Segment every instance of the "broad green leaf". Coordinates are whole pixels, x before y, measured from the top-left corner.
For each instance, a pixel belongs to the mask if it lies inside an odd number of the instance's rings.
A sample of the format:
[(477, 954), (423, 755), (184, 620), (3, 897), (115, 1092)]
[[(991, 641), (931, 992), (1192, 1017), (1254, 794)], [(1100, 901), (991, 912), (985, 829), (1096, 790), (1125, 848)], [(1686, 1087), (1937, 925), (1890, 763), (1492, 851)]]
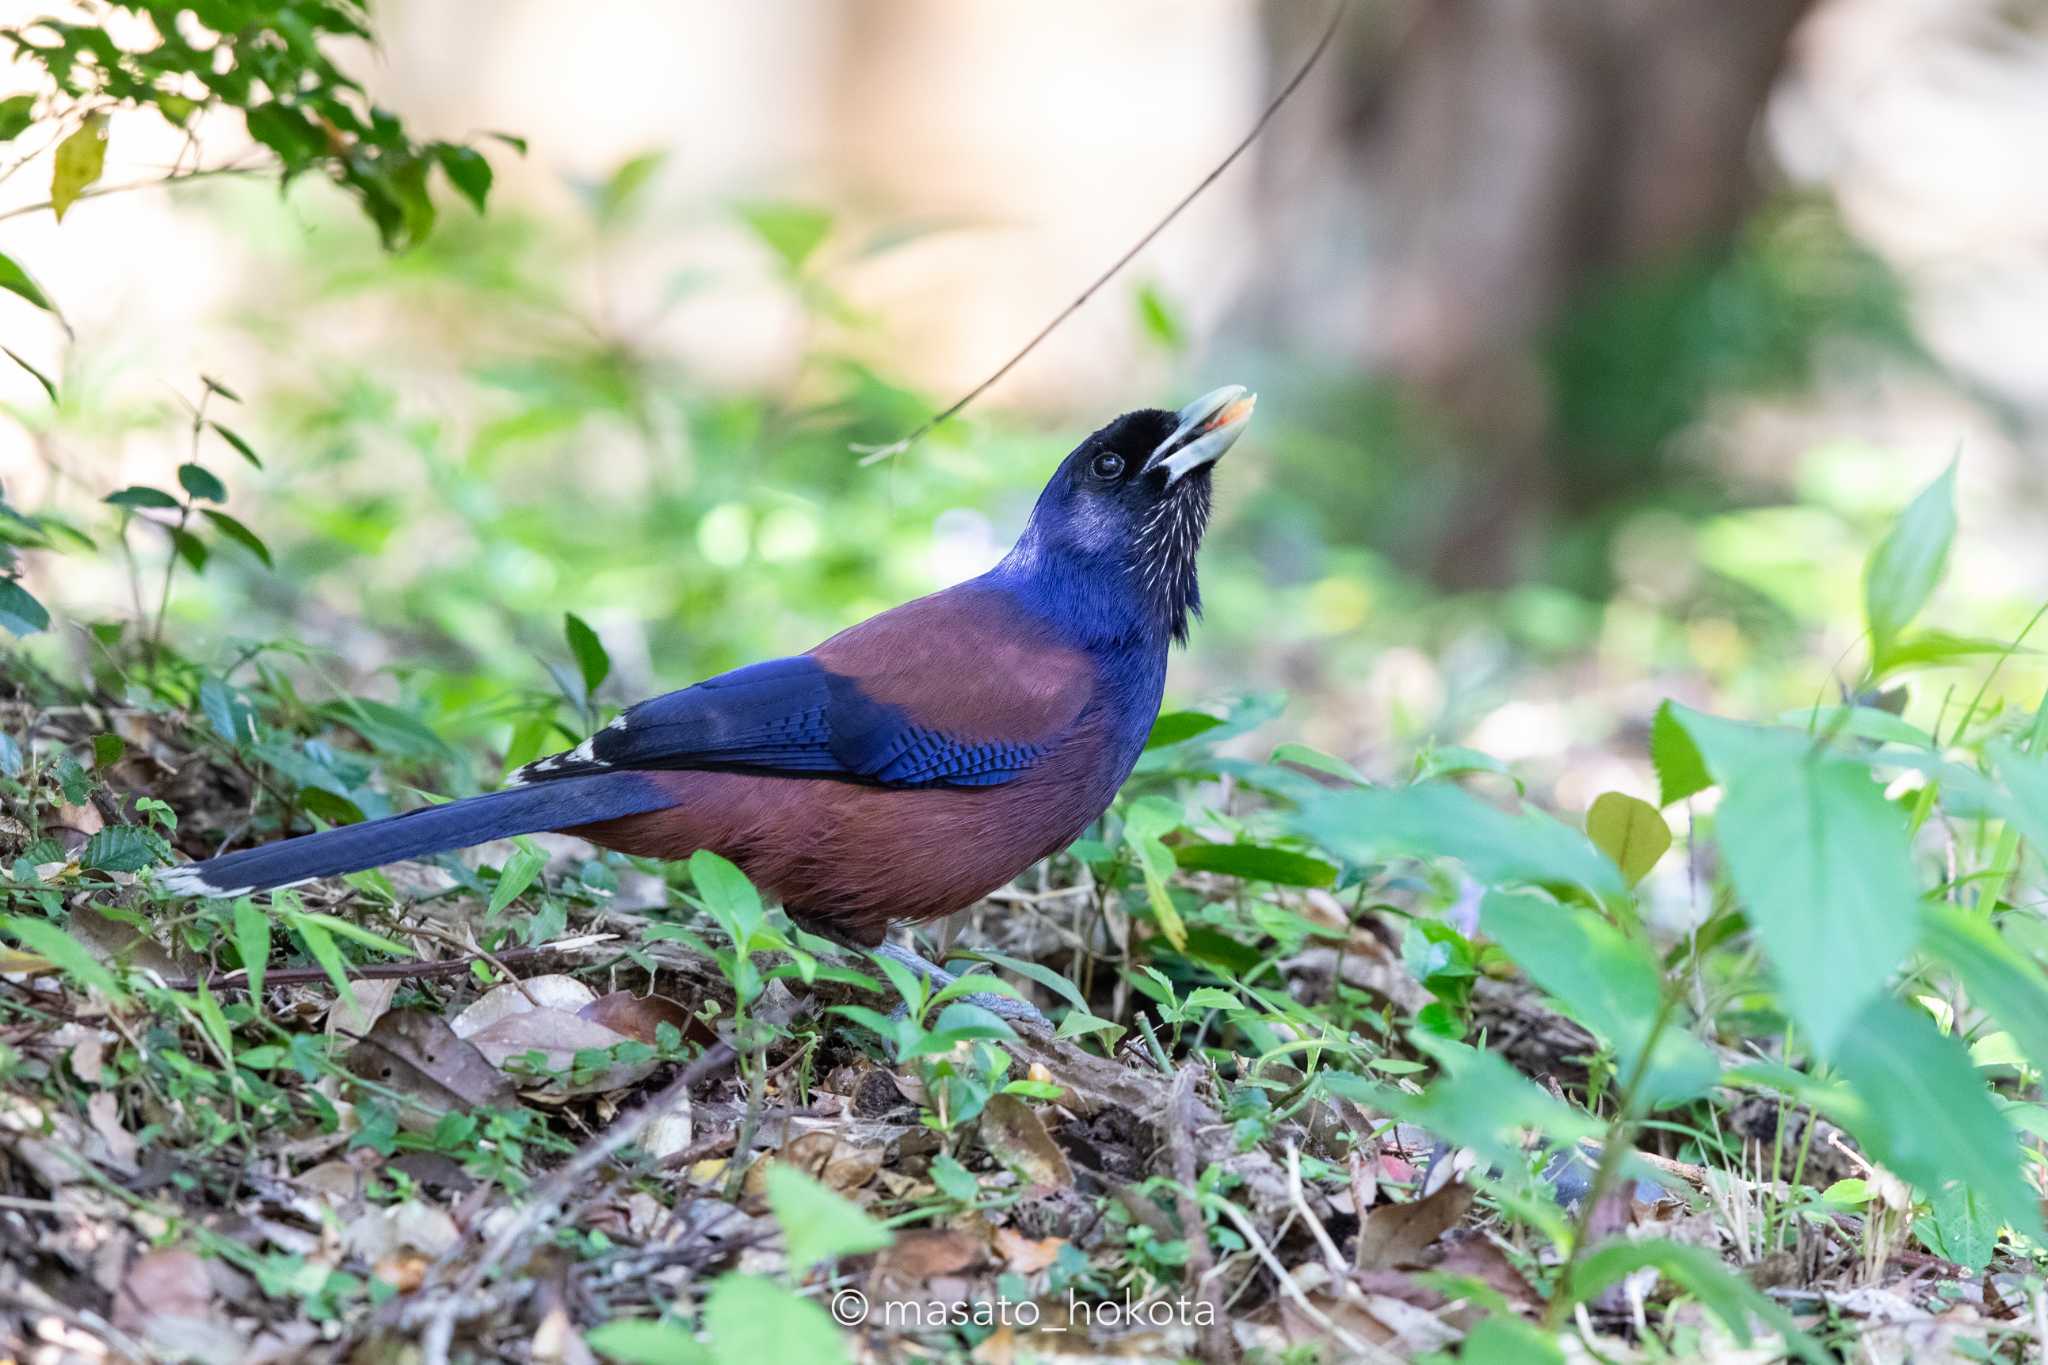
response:
[(1525, 793), (1525, 784), (1505, 762), (1494, 756), (1470, 747), (1457, 745), (1431, 745), (1417, 756), (1413, 781), (1419, 783), (1450, 777), (1487, 774), (1503, 777), (1513, 783), (1518, 793)]
[(1777, 724), (1795, 727), (1817, 735), (1840, 735), (1882, 742), (1896, 743), (1919, 749), (1934, 749), (1936, 745), (1932, 735), (1887, 711), (1868, 706), (1824, 706), (1798, 708), (1779, 713)]
[(0, 626), (15, 636), (24, 636), (47, 629), (50, 619), (46, 608), (12, 578), (0, 578)]
[(730, 861), (710, 850), (697, 850), (688, 861), (695, 888), (708, 910), (733, 940), (742, 953), (764, 921), (760, 894), (742, 871)]
[(272, 557), (265, 543), (256, 534), (235, 518), (223, 512), (210, 508), (201, 508), (201, 513), (227, 538), (241, 545), (262, 562), (266, 568), (274, 568)]
[(2005, 742), (1993, 742), (1985, 747), (1994, 771), (2012, 799), (2005, 806), (2008, 819), (2041, 858), (2048, 859), (2048, 759), (2038, 754), (2023, 753)]
[(1959, 1041), (1944, 1036), (1924, 1013), (1888, 996), (1872, 1001), (1853, 1021), (1836, 1050), (1834, 1066), (1853, 1091), (1855, 1105), (1838, 1107), (1837, 1117), (1878, 1163), (1929, 1193), (1941, 1192), (1954, 1179), (1973, 1191), (2002, 1222), (2039, 1241), (2043, 1234), (2039, 1207), (2021, 1172), (2019, 1148), (2013, 1128), (2004, 1119)]
[(219, 503), (226, 500), (227, 491), (223, 483), (214, 475), (198, 464), (185, 463), (178, 468), (179, 483), (191, 497)]
[(1494, 1054), (1417, 1031), (1410, 1036), (1415, 1045), (1439, 1064), (1440, 1074), (1419, 1097), (1376, 1086), (1372, 1102), (1458, 1146), (1475, 1148), (1505, 1172), (1525, 1164), (1521, 1143), (1522, 1130), (1534, 1130), (1565, 1144), (1598, 1136), (1601, 1126), (1549, 1095)]
[(1873, 675), (1891, 674), (1902, 669), (1966, 663), (1989, 656), (2035, 652), (2016, 649), (2011, 641), (1985, 637), (1965, 637), (1938, 630), (1923, 630), (1902, 636), (1892, 641), (1882, 655), (1873, 661)]
[(420, 719), (404, 709), (372, 698), (356, 696), (325, 703), (318, 708), (321, 714), (352, 729), (377, 749), (422, 758), (445, 758), (452, 752), (446, 742)]
[(1224, 719), (1205, 712), (1193, 711), (1178, 711), (1161, 714), (1157, 717), (1148, 736), (1145, 747), (1149, 750), (1180, 743), (1223, 725)]
[(68, 977), (85, 986), (98, 991), (113, 1003), (125, 1003), (128, 997), (114, 973), (97, 959), (84, 945), (58, 925), (48, 920), (22, 915), (12, 915), (0, 920), (0, 927), (32, 952), (49, 961)]
[(791, 275), (800, 273), (807, 261), (828, 236), (834, 223), (832, 215), (824, 210), (804, 205), (775, 201), (749, 201), (737, 206), (736, 212), (762, 243), (772, 251)]
[(33, 121), (33, 108), (36, 97), (33, 93), (20, 93), (0, 99), (0, 142), (11, 141), (29, 128)]
[(766, 1171), (765, 1192), (769, 1206), (784, 1233), (787, 1261), (799, 1277), (819, 1262), (879, 1250), (892, 1242), (892, 1234), (857, 1205), (789, 1164), (775, 1161)]
[(157, 861), (157, 850), (145, 829), (130, 824), (104, 827), (89, 838), (80, 856), (81, 865), (108, 872), (135, 872)]
[(1671, 832), (1656, 808), (1638, 799), (1619, 792), (1606, 792), (1597, 797), (1587, 812), (1586, 826), (1589, 839), (1613, 860), (1631, 887), (1639, 884), (1669, 848), (1672, 841)]
[(1395, 789), (1376, 789), (1334, 793), (1308, 805), (1297, 818), (1297, 825), (1318, 845), (1356, 863), (1369, 863), (1393, 855), (1458, 858), (1478, 878), (1491, 884), (1512, 881), (1575, 885), (1602, 896), (1621, 896), (1625, 890), (1617, 869), (1582, 834), (1531, 808), (1507, 813), (1452, 785), (1428, 783)]
[(1173, 849), (1175, 863), (1182, 871), (1203, 871), (1286, 886), (1327, 887), (1334, 883), (1338, 874), (1337, 866), (1297, 851), (1255, 844), (1182, 844)]
[(1865, 604), (1867, 621), (1871, 634), (1874, 671), (1880, 671), (1899, 636), (1927, 602), (1942, 577), (1956, 531), (1954, 488), (1957, 465), (1955, 461), (1909, 505), (1871, 555), (1865, 570)]
[(0, 252), (0, 290), (11, 292), (44, 311), (55, 311), (48, 297), (29, 272), (10, 256)]
[(1674, 714), (1673, 703), (1667, 701), (1658, 708), (1653, 723), (1650, 750), (1651, 761), (1659, 779), (1659, 804), (1665, 808), (1714, 785), (1698, 749)]
[(1915, 1219), (1913, 1226), (1914, 1235), (1934, 1254), (1980, 1275), (1995, 1254), (2001, 1221), (1981, 1197), (1958, 1181), (1931, 1192), (1932, 1217)]
[(175, 510), (181, 505), (178, 499), (161, 490), (146, 486), (132, 486), (108, 495), (103, 501), (111, 505), (130, 508), (143, 508)]
[(574, 613), (565, 613), (564, 622), (565, 637), (578, 666), (584, 684), (586, 695), (593, 694), (611, 671), (611, 662), (607, 652), (591, 627)]
[(165, 527), (177, 555), (192, 567), (195, 572), (203, 571), (209, 556), (203, 542), (189, 532), (177, 527)]
[(300, 912), (296, 917), (298, 921), (316, 924), (328, 931), (370, 948), (400, 957), (413, 957), (417, 955), (410, 947), (342, 918), (322, 913)]
[(2035, 963), (2007, 944), (2004, 938), (1981, 917), (1944, 905), (1929, 905), (1923, 908), (1923, 945), (1926, 951), (1954, 971), (1973, 1001), (1988, 1012), (2009, 1032), (2035, 1068), (2048, 1075), (2048, 978)]
[(1187, 930), (1171, 898), (1170, 881), (1178, 867), (1173, 852), (1163, 843), (1162, 835), (1179, 827), (1185, 818), (1183, 810), (1168, 798), (1148, 795), (1134, 802), (1126, 813), (1123, 838), (1138, 863), (1150, 907), (1166, 938), (1176, 951), (1186, 950)]
[(51, 208), (59, 222), (85, 189), (98, 180), (103, 170), (106, 151), (108, 117), (103, 113), (95, 113), (58, 145), (54, 159), (50, 194)]
[(493, 172), (487, 160), (472, 148), (451, 143), (435, 143), (433, 149), (436, 158), (450, 181), (480, 214), (485, 210), (487, 198), (493, 183)]
[(690, 1330), (676, 1323), (643, 1319), (614, 1319), (588, 1331), (583, 1339), (589, 1348), (608, 1359), (631, 1365), (717, 1365), (711, 1352), (697, 1340)]
[(1830, 1055), (1859, 1011), (1878, 993), (1919, 935), (1917, 883), (1904, 820), (1862, 765), (1814, 749), (1811, 739), (1792, 731), (1744, 725), (1671, 706), (1672, 719), (1693, 739), (1725, 793), (1715, 819), (1715, 835), (1747, 914), (1776, 972), (1786, 1007), (1823, 1055)]
[(1749, 1346), (1753, 1341), (1752, 1319), (1759, 1320), (1781, 1336), (1788, 1351), (1813, 1365), (1830, 1365), (1834, 1358), (1803, 1333), (1787, 1312), (1705, 1248), (1656, 1239), (1633, 1240), (1616, 1239), (1591, 1248), (1574, 1270), (1569, 1290), (1575, 1302), (1585, 1302), (1640, 1269), (1653, 1268), (1695, 1296), (1705, 1308), (1723, 1323), (1741, 1346)]
[(271, 944), (271, 917), (256, 907), (252, 899), (245, 896), (234, 902), (233, 917), (235, 943), (248, 979), (250, 999), (260, 1004)]
[(702, 1317), (711, 1337), (719, 1365), (851, 1365), (846, 1345), (830, 1316), (815, 1300), (800, 1296), (768, 1279), (730, 1272), (715, 1282), (707, 1299)]
[(1511, 1311), (1492, 1313), (1471, 1329), (1463, 1341), (1457, 1358), (1461, 1365), (1564, 1365), (1566, 1357), (1557, 1339), (1515, 1316)]
[[(1485, 897), (1481, 909), (1481, 927), (1550, 995), (1562, 1002), (1578, 1020), (1615, 1048), (1623, 1076), (1632, 1074), (1661, 1002), (1660, 972), (1646, 946), (1631, 940), (1590, 910), (1557, 903), (1532, 892), (1492, 892)], [(1683, 1015), (1675, 1015), (1665, 1028), (1645, 1078), (1645, 1097), (1655, 1105), (1699, 1095), (1713, 1082), (1721, 1069), (1712, 1053), (1685, 1029)]]
[(493, 918), (504, 910), (531, 885), (545, 865), (545, 855), (529, 841), (521, 838), (514, 853), (503, 864), (487, 908), (486, 919)]
[(102, 772), (118, 763), (127, 752), (127, 743), (120, 735), (112, 733), (100, 733), (92, 736), (93, 766), (96, 771)]

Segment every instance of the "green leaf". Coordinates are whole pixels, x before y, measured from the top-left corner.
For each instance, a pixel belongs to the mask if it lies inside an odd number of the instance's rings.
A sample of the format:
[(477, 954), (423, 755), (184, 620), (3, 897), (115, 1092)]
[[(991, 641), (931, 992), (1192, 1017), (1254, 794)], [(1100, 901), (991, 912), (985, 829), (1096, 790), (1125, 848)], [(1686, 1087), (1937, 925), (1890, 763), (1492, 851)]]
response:
[(830, 1316), (815, 1300), (800, 1296), (768, 1279), (730, 1272), (715, 1282), (705, 1303), (703, 1319), (709, 1331), (719, 1365), (851, 1365), (846, 1345)]
[(882, 1249), (892, 1243), (892, 1234), (857, 1205), (785, 1162), (774, 1162), (766, 1172), (765, 1191), (769, 1206), (784, 1233), (787, 1259), (792, 1271), (800, 1276), (820, 1262)]
[(227, 538), (244, 547), (268, 568), (275, 568), (271, 554), (264, 542), (241, 522), (228, 514), (211, 508), (201, 508), (201, 513)]
[(1923, 948), (1954, 971), (1972, 1000), (1989, 1013), (2009, 1032), (2036, 1069), (2048, 1075), (2048, 978), (2035, 963), (2008, 945), (2004, 938), (1982, 918), (1943, 904), (1923, 907)]
[(592, 1350), (610, 1359), (632, 1365), (714, 1365), (714, 1357), (687, 1328), (675, 1323), (642, 1319), (614, 1319), (586, 1332), (584, 1341)]
[(203, 570), (209, 556), (204, 544), (197, 537), (182, 529), (174, 527), (165, 527), (176, 553), (190, 565), (196, 573)]
[(1630, 887), (1638, 885), (1671, 846), (1671, 832), (1656, 808), (1638, 799), (1619, 792), (1606, 792), (1597, 797), (1586, 814), (1586, 828), (1590, 840), (1617, 865)]
[(1287, 886), (1324, 887), (1334, 885), (1339, 868), (1323, 860), (1291, 850), (1254, 844), (1183, 844), (1172, 850), (1179, 870), (1202, 871)]
[(1329, 775), (1363, 786), (1372, 786), (1371, 781), (1345, 760), (1307, 745), (1295, 742), (1283, 742), (1275, 747), (1269, 759), (1273, 765), (1291, 764)]
[(1705, 1248), (1656, 1239), (1634, 1240), (1616, 1239), (1592, 1248), (1574, 1270), (1569, 1290), (1575, 1302), (1584, 1302), (1639, 1270), (1651, 1267), (1695, 1296), (1720, 1321), (1743, 1347), (1752, 1345), (1751, 1318), (1761, 1321), (1783, 1337), (1787, 1351), (1814, 1365), (1831, 1365), (1833, 1357), (1803, 1333), (1785, 1310), (1723, 1264), (1719, 1257)]
[[(48, 297), (27, 270), (10, 256), (0, 252), (0, 290), (11, 292), (44, 311), (55, 311)], [(38, 373), (17, 358), (17, 362), (21, 363), (33, 373)]]
[(1514, 1316), (1512, 1312), (1495, 1312), (1472, 1328), (1463, 1341), (1457, 1358), (1461, 1365), (1565, 1365), (1566, 1358), (1557, 1338)]
[(417, 957), (413, 949), (404, 944), (383, 936), (345, 919), (322, 913), (298, 912), (294, 918), (299, 924), (310, 923), (370, 948), (400, 957)]
[(1441, 1073), (1419, 1097), (1374, 1086), (1376, 1104), (1458, 1146), (1474, 1147), (1504, 1171), (1525, 1167), (1520, 1133), (1527, 1128), (1569, 1145), (1599, 1135), (1600, 1125), (1546, 1093), (1494, 1054), (1417, 1031), (1410, 1035), (1414, 1045), (1438, 1063)]
[(1907, 668), (1936, 666), (1967, 662), (1978, 658), (2016, 653), (2033, 654), (2032, 650), (2016, 649), (2012, 642), (1988, 637), (1966, 637), (1939, 630), (1923, 630), (1892, 640), (1881, 657), (1873, 659), (1873, 675), (1887, 675)]
[(1336, 793), (1307, 805), (1296, 819), (1300, 828), (1322, 847), (1355, 863), (1370, 863), (1398, 853), (1422, 858), (1453, 857), (1463, 861), (1475, 877), (1490, 884), (1513, 881), (1579, 886), (1598, 895), (1619, 897), (1625, 890), (1617, 869), (1580, 833), (1531, 808), (1508, 813), (1450, 784), (1426, 783), (1395, 789), (1376, 789)]
[(1815, 750), (1810, 739), (1793, 731), (1743, 725), (1671, 705), (1671, 715), (1697, 745), (1725, 792), (1714, 822), (1717, 840), (1749, 919), (1775, 970), (1787, 1008), (1823, 1055), (1831, 1054), (1860, 1010), (1879, 992), (1919, 935), (1917, 883), (1904, 818), (1861, 765)]
[(108, 495), (103, 501), (108, 504), (128, 508), (141, 508), (175, 510), (182, 506), (178, 499), (161, 490), (146, 486), (132, 486)]
[(33, 93), (22, 93), (0, 99), (0, 142), (12, 141), (29, 128), (33, 121), (33, 108), (36, 97)]
[(1186, 332), (1177, 315), (1156, 285), (1146, 282), (1136, 289), (1135, 302), (1140, 324), (1147, 337), (1169, 352), (1178, 352), (1186, 347)]
[(587, 695), (593, 693), (609, 674), (611, 667), (609, 656), (595, 632), (576, 613), (565, 613), (564, 630), (568, 645), (578, 665)]
[(115, 975), (75, 938), (54, 922), (28, 916), (13, 915), (0, 920), (0, 927), (31, 951), (46, 959), (67, 976), (82, 985), (98, 991), (111, 1002), (126, 1003), (128, 996)]
[(0, 346), (0, 350), (4, 352), (15, 364), (26, 372), (40, 384), (53, 404), (60, 401), (56, 385), (47, 375), (11, 348)]
[(2042, 858), (2048, 859), (2048, 756), (2023, 753), (2005, 742), (1994, 742), (1985, 746), (1994, 771), (2011, 798), (2005, 809), (2008, 821)]
[(1208, 713), (1196, 711), (1178, 711), (1160, 714), (1156, 719), (1148, 736), (1145, 747), (1149, 750), (1180, 743), (1223, 725), (1224, 719)]
[(1187, 930), (1171, 897), (1169, 883), (1177, 867), (1174, 855), (1160, 836), (1180, 827), (1185, 815), (1178, 804), (1162, 796), (1140, 797), (1126, 812), (1123, 835), (1139, 866), (1150, 907), (1166, 938), (1177, 951), (1186, 950)]
[(227, 491), (223, 483), (209, 471), (194, 463), (184, 463), (178, 468), (178, 478), (181, 486), (191, 497), (219, 503), (226, 500)]
[(742, 953), (763, 923), (763, 910), (759, 893), (742, 871), (727, 859), (709, 850), (699, 850), (690, 855), (689, 866), (694, 885), (707, 910), (720, 924)]
[(446, 742), (419, 718), (399, 707), (370, 698), (355, 696), (326, 703), (319, 707), (320, 714), (352, 729), (379, 750), (421, 758), (445, 758), (452, 752)]
[(739, 217), (780, 260), (787, 272), (793, 276), (800, 273), (806, 262), (829, 235), (833, 224), (832, 214), (819, 208), (779, 201), (748, 201), (735, 206)]
[(488, 195), (493, 183), (493, 172), (487, 160), (473, 148), (449, 143), (436, 143), (433, 148), (435, 156), (449, 180), (480, 214), (485, 210)]
[(134, 872), (157, 861), (158, 851), (144, 827), (130, 825), (106, 826), (89, 838), (80, 856), (81, 864), (86, 867), (108, 872)]
[(323, 970), (339, 994), (352, 1004), (356, 1001), (347, 972), (347, 965), (332, 937), (323, 925), (298, 912), (286, 910), (283, 915), (286, 925), (299, 939), (306, 951)]
[(1959, 1041), (1943, 1035), (1925, 1013), (1888, 996), (1871, 1002), (1854, 1020), (1837, 1049), (1834, 1064), (1855, 1095), (1854, 1113), (1838, 1107), (1837, 1116), (1877, 1162), (1928, 1192), (1939, 1192), (1955, 1179), (1974, 1192), (2001, 1221), (2037, 1241), (2043, 1234), (2039, 1207), (2021, 1172), (2018, 1143)]
[(979, 1192), (978, 1178), (951, 1155), (941, 1151), (931, 1161), (928, 1172), (939, 1190), (950, 1198), (963, 1204), (971, 1203)]
[(93, 766), (95, 770), (103, 772), (120, 761), (127, 751), (126, 741), (116, 733), (100, 733), (92, 736)]
[(1979, 1274), (1988, 1266), (1996, 1250), (2000, 1221), (1981, 1197), (1957, 1181), (1931, 1193), (1932, 1217), (1916, 1219), (1913, 1224), (1914, 1235), (1934, 1254)]
[(262, 468), (262, 461), (247, 441), (232, 429), (217, 421), (209, 420), (208, 426), (254, 467)]
[(233, 911), (234, 937), (241, 961), (248, 978), (250, 998), (260, 1003), (264, 977), (271, 948), (271, 918), (255, 906), (252, 899), (245, 896), (235, 902)]
[(50, 618), (45, 607), (13, 579), (0, 577), (0, 627), (19, 638), (48, 628)]
[[(1645, 946), (1628, 938), (1588, 909), (1560, 904), (1531, 892), (1494, 892), (1484, 898), (1481, 909), (1483, 929), (1549, 994), (1564, 1004), (1571, 1014), (1614, 1048), (1624, 1076), (1632, 1073), (1660, 1007), (1662, 991), (1659, 967)], [(1645, 1078), (1645, 1093), (1654, 1105), (1697, 1096), (1711, 1084), (1721, 1070), (1713, 1054), (1685, 1029), (1681, 1016), (1666, 1025)]]
[(1651, 760), (1659, 781), (1659, 805), (1667, 807), (1714, 785), (1700, 752), (1674, 714), (1673, 703), (1666, 701), (1659, 708), (1653, 721), (1650, 749)]
[(507, 859), (502, 867), (487, 908), (486, 919), (494, 918), (528, 888), (545, 865), (545, 856), (527, 840), (522, 839), (512, 856)]
[(104, 167), (107, 142), (107, 115), (96, 112), (58, 145), (54, 158), (50, 197), (53, 213), (60, 222), (82, 191), (99, 179)]
[(1871, 555), (1865, 570), (1865, 609), (1872, 640), (1873, 671), (1880, 671), (1900, 634), (1925, 605), (1942, 577), (1956, 532), (1954, 489), (1957, 464), (1953, 463), (1909, 505)]

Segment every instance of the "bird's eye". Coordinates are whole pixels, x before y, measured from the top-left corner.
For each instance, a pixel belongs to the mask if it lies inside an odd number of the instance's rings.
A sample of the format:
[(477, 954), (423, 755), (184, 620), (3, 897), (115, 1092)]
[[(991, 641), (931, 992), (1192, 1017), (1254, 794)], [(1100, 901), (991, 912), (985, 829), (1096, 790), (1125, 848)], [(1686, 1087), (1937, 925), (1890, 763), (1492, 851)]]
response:
[(1125, 462), (1122, 456), (1113, 452), (1104, 452), (1097, 455), (1090, 464), (1090, 472), (1096, 478), (1103, 481), (1110, 481), (1120, 477), (1125, 468)]

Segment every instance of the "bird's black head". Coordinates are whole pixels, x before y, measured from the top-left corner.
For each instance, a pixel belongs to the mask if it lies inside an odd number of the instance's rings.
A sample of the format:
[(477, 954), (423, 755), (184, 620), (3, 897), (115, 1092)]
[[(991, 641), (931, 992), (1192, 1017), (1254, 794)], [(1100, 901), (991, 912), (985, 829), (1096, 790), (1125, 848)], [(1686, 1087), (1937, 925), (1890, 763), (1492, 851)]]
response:
[(1178, 411), (1143, 409), (1123, 414), (1087, 438), (1065, 459), (1040, 496), (1030, 524), (1008, 561), (1017, 569), (1031, 569), (1055, 600), (1052, 606), (1078, 612), (1120, 600), (1134, 605), (1144, 624), (1185, 642), (1189, 616), (1200, 611), (1195, 557), (1211, 509), (1211, 467), (1242, 433), (1252, 412), (1254, 395), (1239, 385), (1213, 391)]

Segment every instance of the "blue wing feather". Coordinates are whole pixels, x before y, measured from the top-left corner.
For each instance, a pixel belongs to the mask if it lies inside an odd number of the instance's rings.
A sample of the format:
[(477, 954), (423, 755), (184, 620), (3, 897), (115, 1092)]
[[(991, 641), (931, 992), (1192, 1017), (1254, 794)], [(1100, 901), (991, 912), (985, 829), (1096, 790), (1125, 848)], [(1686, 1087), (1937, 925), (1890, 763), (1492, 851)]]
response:
[(974, 741), (918, 724), (903, 706), (874, 700), (855, 680), (837, 673), (807, 654), (748, 666), (636, 705), (576, 750), (537, 761), (521, 770), (518, 781), (544, 780), (613, 769), (733, 768), (837, 777), (892, 786), (985, 786), (1008, 782), (1048, 753), (1051, 742)]

